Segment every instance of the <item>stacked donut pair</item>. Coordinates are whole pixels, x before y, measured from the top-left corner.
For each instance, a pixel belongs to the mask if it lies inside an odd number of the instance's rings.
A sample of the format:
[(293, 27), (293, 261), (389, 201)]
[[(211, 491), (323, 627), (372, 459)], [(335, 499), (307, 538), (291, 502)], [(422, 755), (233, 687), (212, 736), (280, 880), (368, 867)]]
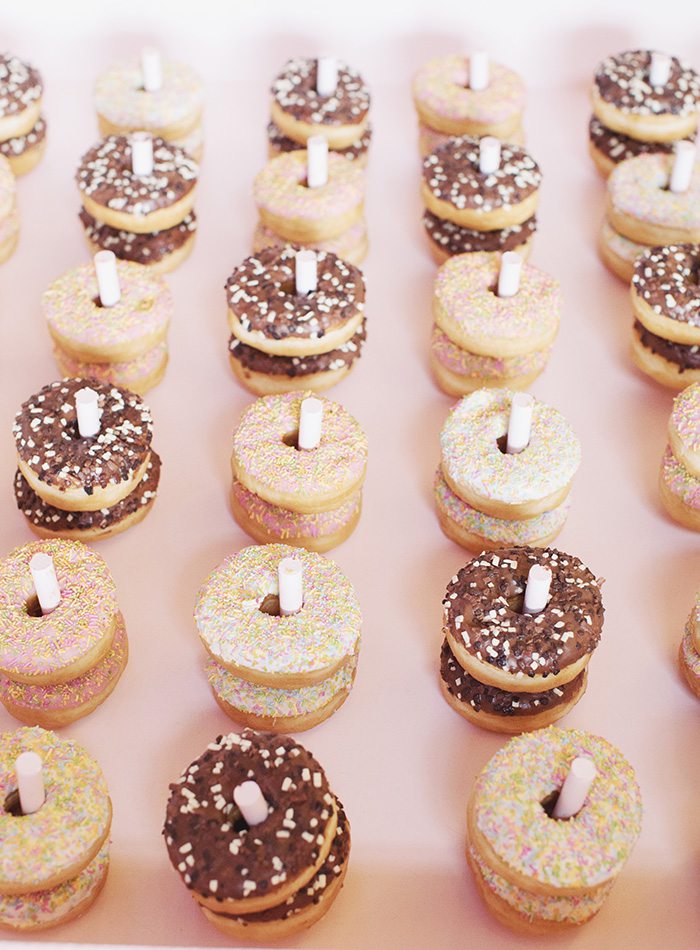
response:
[(473, 253), (453, 256), (440, 266), (435, 282), (430, 360), (433, 373), (441, 389), (452, 396), (460, 396), (482, 387), (506, 387), (512, 390), (526, 389), (546, 367), (560, 321), (561, 299), (558, 282), (533, 266), (515, 259), (518, 270), (518, 283), (514, 294), (512, 286), (500, 294), (502, 268), (514, 265), (511, 259), (488, 253)]
[[(316, 553), (279, 544), (250, 546), (227, 558), (205, 581), (199, 592), (195, 608), (195, 622), (209, 657), (206, 671), (215, 700), (224, 712), (245, 726), (279, 732), (296, 732), (312, 728), (332, 715), (345, 702), (354, 681), (360, 646), (361, 614), (354, 588), (335, 563)], [(280, 573), (291, 557), (301, 573), (301, 602), (293, 613), (286, 613), (281, 588)]]
[[(114, 582), (104, 560), (80, 542), (52, 539), (29, 543), (13, 551), (0, 561), (0, 701), (15, 718), (30, 725), (59, 728), (89, 714), (112, 693), (125, 667), (128, 659), (128, 644), (124, 619), (119, 610)], [(34, 585), (33, 572), (38, 560), (42, 569), (53, 572), (58, 603), (52, 607), (55, 598), (43, 608), (44, 593)]]
[(142, 520), (150, 510), (155, 499), (160, 477), (160, 457), (151, 450), (152, 421), (149, 409), (136, 394), (97, 380), (77, 378), (49, 383), (24, 402), (16, 415), (13, 430), (18, 460), (14, 488), (17, 505), (34, 532), (43, 538), (57, 537), (87, 541), (97, 540), (123, 531)]
[[(233, 436), (231, 505), (234, 517), (243, 530), (259, 543), (282, 542), (322, 553), (338, 545), (352, 533), (360, 517), (368, 448), (366, 436), (356, 419), (339, 404), (308, 391), (291, 392), (260, 397), (244, 410)], [(308, 442), (301, 437), (306, 418), (314, 420), (316, 438)]]
[(659, 479), (660, 498), (665, 508), (672, 518), (680, 524), (693, 530), (700, 531), (700, 382), (695, 382), (676, 396), (668, 424), (668, 443), (662, 458)]
[[(558, 721), (580, 700), (587, 686), (587, 664), (600, 639), (604, 615), (599, 582), (578, 558), (552, 548), (506, 547), (480, 553), (451, 579), (444, 598), (443, 641), (440, 659), (440, 686), (449, 705), (470, 722), (493, 731), (512, 734), (537, 729)], [(550, 570), (551, 580), (546, 604), (536, 613), (529, 608), (526, 590), (532, 567)]]
[[(71, 740), (61, 740), (55, 734), (39, 728), (24, 728), (0, 736), (0, 814), (0, 927), (15, 932), (40, 931), (69, 921), (85, 913), (98, 896), (105, 882), (109, 865), (109, 834), (112, 816), (111, 803), (105, 778), (99, 764), (80, 746)], [(17, 759), (28, 754), (39, 757), (42, 801), (34, 801), (31, 812), (22, 811), (22, 789), (17, 772)], [(31, 795), (37, 796), (36, 783)]]
[[(8, 53), (0, 54), (0, 155), (7, 160), (13, 174), (19, 176), (29, 172), (39, 163), (45, 149), (46, 123), (41, 113), (43, 86), (41, 75), (33, 66)], [(0, 245), (4, 242), (0, 236)]]
[(700, 592), (696, 597), (694, 605), (689, 616), (679, 650), (679, 658), (680, 668), (686, 682), (693, 693), (700, 699)]
[(290, 737), (248, 730), (217, 737), (170, 787), (163, 833), (170, 861), (207, 919), (230, 937), (267, 943), (307, 929), (326, 914), (343, 886), (350, 853), (350, 826), (342, 804), (330, 789), (324, 770), (310, 752)]
[[(229, 358), (234, 375), (248, 389), (257, 395), (299, 390), (324, 390), (336, 384), (348, 374), (359, 356), (366, 337), (365, 322), (365, 281), (360, 269), (327, 251), (303, 251), (290, 245), (268, 247), (244, 260), (232, 273), (225, 284), (230, 329)], [(310, 279), (305, 283), (307, 275), (303, 268), (310, 268)]]
[(112, 251), (118, 258), (147, 266), (157, 272), (169, 272), (186, 259), (193, 247), (197, 225), (193, 208), (199, 171), (197, 164), (185, 150), (161, 137), (147, 132), (135, 132), (127, 134), (110, 134), (83, 155), (76, 173), (76, 179), (83, 207), (79, 215), (88, 245), (93, 253), (103, 250)]
[(507, 434), (516, 394), (504, 389), (481, 389), (463, 398), (452, 410), (441, 432), (441, 463), (435, 477), (434, 494), (440, 526), (447, 536), (461, 546), (477, 551), (516, 544), (543, 547), (551, 543), (563, 527), (568, 513), (567, 497), (581, 457), (580, 443), (559, 411), (535, 400), (532, 401), (532, 418), (528, 445), (516, 453), (507, 452)]

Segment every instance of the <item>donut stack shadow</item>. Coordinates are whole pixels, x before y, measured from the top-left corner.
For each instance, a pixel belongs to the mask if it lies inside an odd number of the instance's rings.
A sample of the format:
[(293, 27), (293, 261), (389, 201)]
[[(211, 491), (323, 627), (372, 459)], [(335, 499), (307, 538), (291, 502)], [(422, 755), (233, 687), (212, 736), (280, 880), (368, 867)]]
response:
[(700, 531), (700, 382), (691, 385), (675, 397), (668, 425), (668, 443), (662, 457), (659, 478), (660, 500), (668, 513), (678, 524), (695, 531)]

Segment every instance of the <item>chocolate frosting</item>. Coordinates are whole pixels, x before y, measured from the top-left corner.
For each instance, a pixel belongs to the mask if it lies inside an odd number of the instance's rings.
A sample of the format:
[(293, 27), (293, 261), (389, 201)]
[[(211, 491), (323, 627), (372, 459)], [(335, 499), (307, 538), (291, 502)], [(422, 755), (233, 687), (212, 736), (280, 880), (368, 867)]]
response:
[[(270, 145), (279, 152), (296, 151), (305, 147), (298, 142), (286, 136), (274, 122), (270, 122), (267, 127), (268, 140)], [(362, 157), (367, 153), (372, 137), (372, 130), (370, 125), (368, 124), (359, 140), (348, 147), (341, 149), (332, 149), (349, 160), (354, 161)]]
[(449, 138), (423, 159), (422, 173), (424, 181), (436, 199), (445, 201), (462, 210), (467, 208), (485, 212), (520, 203), (539, 188), (542, 176), (538, 165), (525, 149), (513, 144), (502, 144), (500, 166), (494, 173), (484, 174), (479, 169), (479, 140), (468, 136)]
[(359, 124), (367, 114), (370, 104), (370, 94), (359, 73), (345, 64), (338, 62), (338, 81), (336, 91), (330, 96), (321, 96), (316, 92), (317, 70), (317, 60), (313, 58), (297, 58), (288, 61), (272, 83), (271, 92), (273, 99), (283, 111), (299, 121), (315, 125), (346, 125)]
[[(23, 403), (15, 418), (13, 432), (19, 457), (42, 482), (59, 490), (82, 489), (90, 496), (96, 486), (103, 488), (127, 480), (147, 460), (152, 436), (152, 422), (150, 411), (136, 394), (113, 385), (90, 379), (71, 379), (50, 383)], [(98, 403), (102, 411), (100, 432), (96, 436), (83, 438), (79, 435), (75, 405), (75, 393), (86, 386), (98, 393)]]
[(700, 247), (695, 244), (675, 244), (650, 249), (637, 259), (632, 283), (636, 292), (657, 314), (694, 327), (700, 327)]
[(243, 343), (232, 334), (229, 340), (229, 354), (250, 371), (275, 376), (285, 376), (293, 378), (340, 369), (344, 366), (349, 366), (360, 356), (363, 343), (367, 339), (364, 319), (353, 336), (339, 347), (324, 353), (307, 356), (288, 357), (269, 354)]
[(40, 117), (35, 125), (29, 132), (24, 135), (14, 137), (0, 142), (0, 153), (7, 158), (12, 158), (20, 156), (26, 151), (37, 145), (45, 138), (46, 132), (46, 123), (43, 117)]
[[(443, 601), (445, 630), (473, 656), (508, 673), (535, 676), (557, 675), (567, 667), (593, 651), (600, 640), (604, 612), (600, 590), (600, 583), (579, 559), (552, 548), (537, 549), (525, 546), (516, 546), (483, 553), (467, 564), (450, 581)], [(550, 568), (552, 573), (549, 601), (544, 610), (536, 616), (522, 613), (522, 601), (530, 568), (534, 563)]]
[(95, 529), (106, 530), (155, 500), (160, 477), (161, 465), (160, 457), (152, 451), (146, 471), (138, 486), (125, 498), (113, 506), (95, 511), (65, 511), (49, 504), (40, 498), (31, 488), (19, 470), (15, 473), (14, 490), (17, 506), (31, 523), (42, 529), (56, 532), (70, 530), (82, 531)]
[(509, 717), (531, 716), (570, 702), (581, 688), (585, 675), (585, 670), (571, 681), (554, 689), (528, 693), (511, 692), (481, 683), (462, 668), (454, 656), (446, 639), (443, 643), (440, 658), (440, 671), (441, 677), (451, 695), (460, 702), (471, 706), (474, 711)]
[[(323, 769), (306, 749), (289, 737), (245, 729), (242, 733), (219, 736), (170, 788), (164, 830), (170, 860), (181, 875), (186, 886), (204, 898), (215, 898), (222, 901), (267, 895), (299, 876), (318, 861), (328, 824), (333, 815), (334, 801)], [(234, 804), (233, 793), (237, 786), (251, 779), (257, 782), (268, 805), (268, 816), (261, 824), (248, 828)]]
[(594, 81), (599, 94), (604, 101), (625, 112), (641, 115), (654, 115), (669, 114), (681, 116), (698, 111), (700, 103), (700, 77), (693, 69), (675, 57), (671, 57), (671, 68), (668, 82), (664, 86), (654, 87), (648, 81), (651, 58), (651, 50), (632, 50), (608, 57), (599, 64), (594, 77)]
[(76, 173), (76, 181), (81, 192), (103, 207), (128, 214), (145, 215), (171, 206), (188, 194), (197, 185), (198, 165), (183, 149), (157, 136), (153, 136), (153, 173), (147, 176), (135, 176), (132, 170), (132, 151), (129, 136), (113, 135), (107, 137), (83, 155)]
[(169, 254), (179, 249), (197, 230), (197, 219), (194, 211), (190, 212), (181, 223), (171, 228), (150, 233), (136, 233), (114, 228), (96, 221), (85, 209), (81, 209), (79, 216), (89, 241), (104, 250), (112, 250), (119, 259), (131, 261), (145, 265), (156, 263)]
[[(670, 153), (674, 151), (676, 142), (647, 142), (638, 140), (619, 132), (614, 131), (604, 126), (596, 116), (592, 116), (589, 123), (589, 138), (595, 148), (616, 164), (627, 159), (641, 154)], [(689, 136), (684, 140), (693, 141), (693, 137)]]
[(22, 112), (42, 97), (43, 90), (42, 80), (38, 71), (32, 66), (16, 57), (9, 54), (1, 54), (0, 59), (0, 117), (11, 116)]
[(633, 329), (638, 336), (642, 345), (664, 359), (674, 364), (678, 371), (682, 373), (687, 370), (700, 368), (700, 345), (686, 345), (670, 341), (651, 332), (636, 319)]
[(423, 216), (423, 223), (429, 238), (450, 255), (474, 252), (503, 252), (513, 250), (525, 243), (534, 235), (537, 227), (536, 217), (533, 216), (521, 224), (506, 228), (486, 231), (480, 231), (464, 227), (440, 218), (426, 210)]
[(290, 245), (275, 245), (245, 259), (232, 273), (225, 285), (228, 305), (245, 331), (260, 333), (271, 340), (282, 340), (287, 338), (319, 340), (330, 330), (339, 329), (364, 310), (365, 284), (362, 271), (328, 251), (317, 251), (317, 289), (306, 296), (295, 292), (295, 258), (299, 249)]

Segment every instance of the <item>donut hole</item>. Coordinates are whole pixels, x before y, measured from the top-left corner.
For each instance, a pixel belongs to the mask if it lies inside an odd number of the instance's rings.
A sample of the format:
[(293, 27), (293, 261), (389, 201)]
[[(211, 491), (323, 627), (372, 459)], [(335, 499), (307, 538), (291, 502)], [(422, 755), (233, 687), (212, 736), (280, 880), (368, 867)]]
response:
[[(496, 441), (497, 447), (502, 454), (509, 454), (507, 451), (507, 441), (508, 437), (506, 433), (500, 437)], [(512, 454), (517, 455), (521, 454), (528, 449), (526, 445), (525, 448), (519, 452)]]
[(24, 609), (28, 616), (35, 618), (42, 618), (44, 615), (41, 608), (37, 595), (35, 593), (24, 602)]
[(103, 305), (100, 297), (99, 294), (93, 298), (92, 302), (95, 307), (98, 308), (102, 309)]
[(299, 431), (300, 430), (296, 429), (282, 436), (282, 442), (287, 446), (298, 450), (298, 443)]
[[(296, 297), (298, 296), (296, 286), (296, 282), (295, 278), (289, 278), (280, 285), (280, 289), (282, 293), (291, 296)], [(311, 294), (306, 295), (301, 295), (304, 297), (310, 296)]]
[(4, 802), (4, 812), (11, 815), (14, 817), (22, 817), (24, 813), (21, 808), (19, 792), (16, 788), (8, 794)]
[(541, 800), (541, 806), (549, 818), (556, 821), (569, 821), (570, 817), (564, 818), (555, 818), (553, 813), (560, 795), (560, 789), (555, 789)]
[(282, 616), (280, 607), (279, 596), (276, 594), (268, 594), (259, 605), (259, 610), (265, 614), (278, 617)]

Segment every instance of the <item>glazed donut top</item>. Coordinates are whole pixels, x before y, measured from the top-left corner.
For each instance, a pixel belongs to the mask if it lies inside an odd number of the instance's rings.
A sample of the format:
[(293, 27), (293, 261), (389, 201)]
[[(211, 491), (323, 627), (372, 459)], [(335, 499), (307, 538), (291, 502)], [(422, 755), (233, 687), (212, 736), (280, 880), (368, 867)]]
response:
[[(357, 651), (361, 625), (360, 607), (353, 586), (334, 562), (316, 553), (282, 544), (252, 545), (227, 558), (212, 573), (200, 588), (194, 614), (199, 634), (208, 650), (223, 663), (246, 669), (275, 674), (318, 671), (336, 665)], [(300, 559), (303, 566), (303, 606), (297, 613), (287, 616), (274, 616), (260, 609), (268, 597), (278, 595), (278, 564), (285, 556)]]
[[(111, 384), (82, 379), (65, 379), (48, 384), (22, 404), (15, 418), (13, 433), (19, 458), (44, 483), (60, 490), (83, 489), (90, 496), (96, 486), (104, 488), (113, 483), (117, 484), (129, 478), (147, 459), (152, 437), (152, 421), (150, 412), (139, 396)], [(96, 436), (83, 438), (79, 434), (75, 404), (75, 393), (86, 386), (98, 393), (98, 403), (102, 414), (100, 431)]]
[[(355, 161), (365, 156), (369, 148), (372, 137), (372, 127), (368, 124), (359, 139), (350, 146), (340, 149), (333, 149), (343, 157), (351, 161)], [(268, 140), (271, 146), (278, 151), (285, 152), (299, 150), (300, 146), (299, 142), (286, 136), (272, 120), (267, 127)]]
[(145, 130), (157, 130), (180, 124), (201, 113), (203, 102), (203, 84), (198, 75), (187, 64), (161, 59), (162, 83), (158, 90), (146, 91), (143, 86), (143, 75), (140, 61), (134, 61), (115, 64), (98, 77), (95, 87), (95, 104), (98, 114), (104, 117), (111, 125), (126, 129)]
[(39, 72), (29, 64), (12, 55), (6, 53), (0, 55), (0, 118), (20, 113), (42, 98), (43, 91), (43, 84)]
[(700, 161), (695, 163), (689, 188), (686, 192), (674, 193), (668, 188), (674, 157), (669, 154), (644, 154), (625, 161), (616, 166), (608, 179), (608, 192), (610, 201), (615, 209), (628, 215), (634, 219), (669, 228), (692, 229), (700, 228)]
[[(613, 879), (625, 864), (641, 830), (642, 808), (640, 791), (632, 767), (618, 750), (604, 739), (584, 731), (551, 727), (513, 738), (497, 752), (478, 777), (472, 795), (476, 826), (501, 861), (524, 877), (554, 888), (589, 888)], [(597, 773), (581, 811), (570, 820), (557, 820), (549, 817), (540, 803), (561, 788), (574, 758), (580, 756), (591, 757), (596, 765)]]
[(53, 881), (59, 882), (74, 871), (84, 857), (86, 862), (96, 852), (109, 830), (111, 819), (111, 806), (105, 779), (100, 766), (81, 746), (71, 740), (60, 739), (53, 733), (35, 726), (0, 735), (0, 802), (6, 803), (8, 795), (17, 789), (14, 765), (16, 758), (24, 751), (36, 752), (42, 759), (46, 802), (36, 813), (16, 817), (0, 807), (0, 893), (9, 891), (19, 893), (40, 889), (44, 882)]
[(537, 228), (537, 221), (534, 215), (523, 223), (500, 229), (484, 231), (463, 227), (445, 219), (441, 219), (426, 209), (423, 216), (423, 223), (428, 236), (450, 255), (478, 252), (501, 252), (517, 249), (530, 240)]
[[(241, 900), (265, 895), (302, 874), (318, 861), (326, 828), (334, 813), (334, 801), (323, 769), (306, 749), (289, 737), (246, 729), (241, 732), (218, 737), (184, 772), (179, 781), (171, 785), (163, 832), (171, 862), (179, 872), (186, 886), (203, 897), (224, 900)], [(268, 818), (250, 829), (234, 805), (233, 794), (236, 787), (251, 779), (257, 782), (268, 805)]]
[(113, 251), (118, 258), (145, 265), (153, 264), (180, 248), (197, 231), (197, 216), (192, 210), (180, 223), (173, 227), (150, 233), (139, 233), (113, 228), (96, 220), (82, 207), (79, 216), (89, 241), (101, 249)]
[(694, 244), (677, 244), (647, 249), (637, 260), (631, 286), (637, 294), (656, 314), (693, 326), (700, 326), (700, 248)]
[(296, 58), (288, 61), (272, 83), (271, 92), (273, 99), (282, 110), (298, 121), (315, 125), (350, 125), (359, 124), (367, 114), (370, 104), (370, 94), (359, 73), (344, 63), (338, 63), (338, 82), (335, 92), (329, 96), (321, 96), (316, 92), (317, 72), (317, 60), (312, 58)]
[(469, 209), (486, 212), (520, 203), (539, 188), (542, 176), (537, 164), (523, 148), (512, 144), (502, 144), (500, 166), (494, 173), (484, 174), (479, 169), (479, 140), (468, 136), (450, 138), (423, 159), (423, 180), (436, 199), (445, 201), (460, 210)]
[(228, 304), (245, 331), (250, 331), (277, 340), (293, 337), (320, 339), (330, 330), (341, 327), (364, 311), (365, 295), (365, 283), (361, 270), (327, 251), (317, 251), (317, 289), (308, 294), (297, 294), (295, 288), (295, 258), (299, 248), (288, 245), (269, 247), (246, 259), (233, 271), (226, 284)]
[[(103, 558), (78, 541), (51, 539), (29, 543), (16, 549), (0, 561), (0, 669), (8, 675), (23, 679), (54, 673), (78, 660), (102, 641), (114, 623), (118, 608), (114, 581)], [(28, 609), (36, 596), (29, 566), (32, 557), (38, 553), (46, 553), (52, 557), (62, 599), (56, 609), (46, 616), (36, 616)]]
[[(443, 601), (445, 630), (477, 658), (515, 676), (556, 675), (594, 650), (600, 639), (604, 612), (600, 590), (601, 582), (576, 558), (552, 548), (504, 547), (496, 551), (484, 552), (466, 565), (450, 581)], [(522, 613), (522, 601), (530, 568), (536, 564), (548, 567), (552, 573), (549, 602), (541, 613), (534, 615)]]
[(688, 452), (700, 452), (700, 383), (693, 383), (675, 397), (669, 423), (669, 428), (676, 433), (679, 439)]
[(4, 155), (0, 155), (0, 219), (4, 219), (10, 214), (16, 205), (16, 180), (11, 168), (10, 163)]
[(338, 153), (331, 150), (328, 154), (328, 182), (323, 186), (311, 188), (306, 185), (307, 167), (307, 154), (305, 149), (283, 153), (270, 160), (254, 179), (253, 194), (256, 205), (280, 217), (315, 221), (348, 213), (356, 209), (363, 202), (363, 170), (355, 164), (349, 162)]
[(171, 206), (189, 194), (196, 185), (199, 171), (197, 163), (181, 148), (158, 137), (153, 137), (153, 172), (146, 176), (136, 176), (132, 169), (132, 152), (130, 138), (124, 135), (112, 135), (105, 138), (82, 156), (76, 175), (76, 181), (81, 192), (98, 204), (111, 210), (134, 215), (145, 215)]
[[(629, 158), (648, 153), (672, 153), (675, 147), (676, 142), (647, 142), (635, 139), (623, 133), (612, 130), (603, 125), (594, 114), (589, 121), (589, 139), (596, 148), (616, 164)], [(684, 140), (693, 141), (693, 137), (689, 136)]]
[(508, 390), (481, 389), (463, 398), (452, 410), (441, 432), (442, 467), (450, 485), (470, 485), (479, 495), (508, 504), (521, 504), (534, 499), (543, 498), (560, 490), (571, 481), (580, 463), (581, 451), (579, 442), (563, 416), (556, 410), (538, 401), (534, 403), (530, 443), (522, 453), (510, 455), (501, 450), (498, 442), (507, 434), (512, 394)]
[(599, 64), (594, 75), (595, 88), (602, 99), (621, 111), (638, 115), (669, 114), (681, 116), (697, 112), (700, 104), (700, 76), (690, 67), (675, 57), (671, 57), (671, 69), (668, 82), (663, 86), (652, 86), (649, 81), (649, 71), (651, 63), (651, 50), (632, 50), (608, 57)]
[(413, 95), (418, 104), (443, 117), (458, 121), (463, 120), (492, 125), (504, 122), (523, 111), (525, 104), (525, 87), (521, 78), (513, 71), (495, 62), (489, 63), (489, 84), (484, 90), (472, 90), (469, 86), (469, 58), (461, 55), (450, 55), (433, 58), (418, 70), (413, 81)]

